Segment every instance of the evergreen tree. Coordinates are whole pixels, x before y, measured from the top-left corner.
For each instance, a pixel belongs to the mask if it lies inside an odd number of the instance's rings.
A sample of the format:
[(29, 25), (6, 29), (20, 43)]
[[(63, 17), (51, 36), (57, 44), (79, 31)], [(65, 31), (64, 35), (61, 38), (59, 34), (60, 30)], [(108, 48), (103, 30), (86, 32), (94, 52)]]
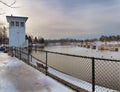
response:
[(34, 39), (34, 43), (38, 43), (38, 40), (36, 36)]

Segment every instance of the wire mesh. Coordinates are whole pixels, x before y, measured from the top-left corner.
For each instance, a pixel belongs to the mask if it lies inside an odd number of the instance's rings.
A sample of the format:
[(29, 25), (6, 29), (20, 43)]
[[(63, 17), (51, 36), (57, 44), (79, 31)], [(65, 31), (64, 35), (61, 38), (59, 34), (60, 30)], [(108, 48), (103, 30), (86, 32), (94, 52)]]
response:
[[(105, 59), (99, 59), (95, 58), (94, 61), (95, 64), (92, 63), (93, 59), (88, 57), (76, 56), (61, 54), (52, 52), (48, 52), (47, 57), (48, 64), (49, 68), (48, 67), (48, 72), (52, 73), (58, 77), (67, 81), (68, 81), (73, 84), (87, 90), (92, 91), (92, 84), (93, 80), (95, 81), (95, 92), (111, 92), (120, 91), (120, 62), (112, 61)], [(36, 59), (31, 58), (34, 60), (36, 64), (40, 62), (41, 62), (40, 65), (43, 64), (45, 67), (46, 59), (46, 51), (32, 51), (32, 54)], [(16, 56), (22, 59), (28, 60), (28, 54), (25, 54), (24, 51), (21, 55), (20, 50), (16, 50)], [(94, 68), (95, 74), (93, 74), (93, 70)], [(93, 78), (94, 75), (94, 79)], [(40, 60), (37, 60), (38, 59)], [(37, 66), (38, 68), (38, 65)], [(71, 80), (73, 81), (70, 81)]]
[(30, 60), (27, 58), (31, 58), (27, 56), (29, 55), (26, 53), (21, 52), (21, 57), (19, 58), (26, 61)]
[[(69, 78), (65, 80), (71, 81), (74, 84), (78, 86), (84, 88), (88, 88), (86, 89), (91, 90), (92, 88), (92, 84), (91, 86), (92, 80), (92, 60), (88, 58), (76, 57), (69, 56), (57, 54), (51, 53), (49, 53), (48, 56), (48, 65), (52, 68), (63, 73), (64, 74), (70, 75), (71, 76), (77, 79), (70, 78), (72, 77), (66, 77)], [(63, 79), (65, 78), (63, 76), (58, 74), (57, 76)]]
[(36, 51), (32, 51), (32, 54), (35, 58), (40, 59), (38, 60), (44, 63), (46, 63), (46, 52)]
[(32, 59), (31, 64), (35, 65), (39, 71), (40, 71), (46, 74), (47, 76), (47, 72), (46, 59), (46, 52), (34, 51), (32, 51)]
[(20, 50), (16, 48), (15, 51), (15, 53), (16, 57), (20, 58)]
[[(96, 58), (95, 63), (95, 84), (102, 87), (115, 90), (119, 90), (120, 92), (120, 62), (109, 61), (105, 60), (97, 60)], [(101, 90), (101, 88), (98, 89), (98, 88), (95, 90)]]

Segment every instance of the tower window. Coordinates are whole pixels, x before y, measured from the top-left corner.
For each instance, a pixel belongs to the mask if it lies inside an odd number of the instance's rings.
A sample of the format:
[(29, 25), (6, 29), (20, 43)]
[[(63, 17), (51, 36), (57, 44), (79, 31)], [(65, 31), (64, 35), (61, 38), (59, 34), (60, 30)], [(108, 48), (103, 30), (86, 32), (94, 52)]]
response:
[(19, 26), (19, 22), (16, 22), (16, 26)]
[(11, 21), (11, 26), (14, 26), (14, 21)]
[(24, 22), (21, 22), (20, 25), (22, 27), (24, 27)]

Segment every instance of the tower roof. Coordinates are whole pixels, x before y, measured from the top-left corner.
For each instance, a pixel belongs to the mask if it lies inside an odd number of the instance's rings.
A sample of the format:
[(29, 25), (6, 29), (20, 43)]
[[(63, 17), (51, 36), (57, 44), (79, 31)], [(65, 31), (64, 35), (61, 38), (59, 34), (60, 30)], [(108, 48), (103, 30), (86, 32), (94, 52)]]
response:
[(11, 16), (13, 15), (9, 16), (6, 16), (8, 22), (10, 22), (12, 20), (21, 20), (25, 22), (27, 21), (28, 17), (15, 16)]

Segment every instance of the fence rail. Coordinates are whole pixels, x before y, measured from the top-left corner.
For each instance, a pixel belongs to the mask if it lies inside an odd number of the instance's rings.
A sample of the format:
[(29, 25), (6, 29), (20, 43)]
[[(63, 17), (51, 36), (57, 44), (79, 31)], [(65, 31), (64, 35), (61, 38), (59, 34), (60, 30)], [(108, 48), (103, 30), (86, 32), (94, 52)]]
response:
[[(49, 72), (48, 69), (50, 67), (52, 67), (57, 70), (66, 73), (64, 74), (73, 75), (79, 76), (78, 78), (87, 82), (91, 84), (88, 88), (88, 91), (97, 92), (101, 90), (104, 92), (103, 88), (104, 89), (107, 89), (120, 91), (120, 60), (107, 59), (91, 57), (85, 56), (75, 55), (63, 53), (49, 51), (41, 50), (37, 50), (39, 57), (44, 58), (45, 59), (37, 59), (39, 58), (35, 56), (30, 54), (27, 50), (27, 49), (25, 50), (17, 48), (15, 49), (14, 50), (15, 56), (16, 56), (21, 59), (25, 61), (32, 66), (37, 69), (41, 71), (47, 75), (48, 75), (55, 78), (55, 79), (59, 79), (59, 81), (65, 81), (63, 82), (66, 86), (67, 85), (73, 89), (74, 89), (79, 92), (87, 92), (87, 90), (84, 90), (84, 89), (70, 83), (65, 80), (64, 80), (60, 77), (54, 75)], [(59, 57), (61, 58), (61, 62), (56, 62), (58, 63), (53, 64), (53, 58), (56, 58)], [(62, 68), (63, 64), (60, 63), (70, 64), (71, 65), (67, 67), (65, 71)], [(80, 73), (78, 74), (76, 74), (71, 68), (72, 65), (73, 66), (76, 64), (76, 67), (73, 67), (72, 68), (75, 68), (76, 71)], [(30, 63), (34, 60), (33, 59), (38, 61), (36, 61), (36, 65)], [(66, 61), (68, 58), (69, 62)], [(68, 70), (72, 70), (70, 71), (68, 73)], [(42, 57), (42, 56), (44, 53), (44, 56)], [(62, 59), (65, 58), (66, 60)], [(55, 59), (56, 61), (58, 60), (56, 59)], [(33, 51), (35, 50), (34, 48)], [(99, 86), (101, 87), (98, 87)]]

